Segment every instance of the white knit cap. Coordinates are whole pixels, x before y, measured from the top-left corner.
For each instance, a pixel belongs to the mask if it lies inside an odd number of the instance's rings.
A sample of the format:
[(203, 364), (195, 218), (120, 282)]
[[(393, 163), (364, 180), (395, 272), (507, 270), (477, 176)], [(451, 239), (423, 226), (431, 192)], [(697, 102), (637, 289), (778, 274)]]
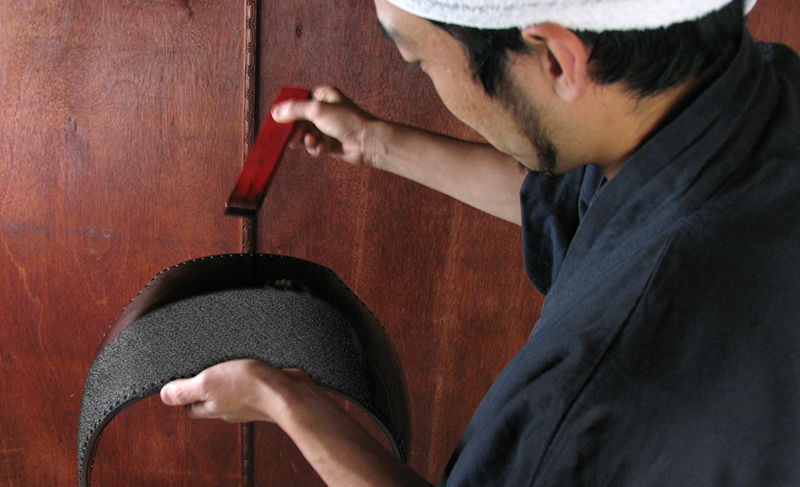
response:
[[(539, 23), (552, 22), (571, 29), (595, 31), (648, 29), (662, 27), (685, 21), (695, 20), (727, 5), (732, 0), (387, 0), (401, 9), (420, 17), (451, 24), (488, 29), (521, 28)], [(757, 0), (745, 0), (746, 12), (751, 10)]]

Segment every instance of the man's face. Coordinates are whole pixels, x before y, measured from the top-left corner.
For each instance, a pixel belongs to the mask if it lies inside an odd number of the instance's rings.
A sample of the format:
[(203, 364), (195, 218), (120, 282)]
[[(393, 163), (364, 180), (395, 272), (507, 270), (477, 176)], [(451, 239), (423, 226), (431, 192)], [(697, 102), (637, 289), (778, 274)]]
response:
[(514, 157), (523, 165), (533, 170), (555, 171), (555, 148), (546, 135), (542, 121), (542, 109), (534, 104), (510, 82), (501, 87), (502, 94), (496, 98), (489, 97), (473, 75), (466, 52), (456, 39), (427, 20), (415, 16), (393, 6), (386, 0), (375, 0), (378, 18), (384, 31), (394, 42), (404, 60), (409, 63), (418, 65), (431, 79), (437, 92), (446, 106), (455, 116), (478, 132), (491, 144), (499, 150)]

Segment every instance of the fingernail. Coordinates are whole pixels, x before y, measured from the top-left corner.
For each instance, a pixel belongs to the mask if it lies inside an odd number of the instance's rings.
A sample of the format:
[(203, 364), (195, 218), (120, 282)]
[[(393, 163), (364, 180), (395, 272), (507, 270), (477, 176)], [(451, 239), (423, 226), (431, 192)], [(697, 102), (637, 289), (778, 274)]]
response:
[(162, 401), (167, 405), (173, 405), (174, 403), (172, 396), (172, 388), (169, 384), (164, 386), (161, 390), (161, 397)]
[(286, 102), (276, 104), (271, 111), (273, 118), (276, 118), (284, 116), (286, 112)]

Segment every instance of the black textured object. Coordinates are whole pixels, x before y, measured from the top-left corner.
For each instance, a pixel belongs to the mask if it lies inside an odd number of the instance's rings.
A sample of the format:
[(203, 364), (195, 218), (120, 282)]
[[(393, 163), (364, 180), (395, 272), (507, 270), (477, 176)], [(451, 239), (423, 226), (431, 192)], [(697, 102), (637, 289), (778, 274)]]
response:
[(230, 254), (202, 258), (182, 263), (158, 273), (119, 315), (105, 336), (87, 374), (83, 393), (78, 430), (78, 485), (85, 487), (91, 483), (91, 470), (96, 448), (104, 426), (124, 408), (159, 391), (167, 383), (175, 379), (191, 377), (214, 364), (237, 359), (258, 359), (278, 368), (301, 368), (320, 386), (355, 403), (372, 416), (385, 432), (398, 456), (405, 461), (410, 422), (403, 375), (394, 349), (384, 330), (362, 302), (327, 268), (301, 259), (267, 254)]

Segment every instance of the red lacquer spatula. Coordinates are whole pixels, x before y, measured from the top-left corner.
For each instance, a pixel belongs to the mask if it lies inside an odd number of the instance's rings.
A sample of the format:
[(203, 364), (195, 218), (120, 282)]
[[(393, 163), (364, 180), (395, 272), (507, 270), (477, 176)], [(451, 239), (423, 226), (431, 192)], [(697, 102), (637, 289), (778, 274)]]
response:
[[(276, 122), (268, 113), (240, 173), (235, 186), (227, 202), (225, 214), (233, 216), (254, 216), (258, 211), (264, 199), (270, 180), (275, 168), (280, 160), (296, 123), (285, 124)], [(310, 94), (308, 89), (293, 87), (282, 87), (273, 105), (286, 100), (304, 100), (309, 98)]]

